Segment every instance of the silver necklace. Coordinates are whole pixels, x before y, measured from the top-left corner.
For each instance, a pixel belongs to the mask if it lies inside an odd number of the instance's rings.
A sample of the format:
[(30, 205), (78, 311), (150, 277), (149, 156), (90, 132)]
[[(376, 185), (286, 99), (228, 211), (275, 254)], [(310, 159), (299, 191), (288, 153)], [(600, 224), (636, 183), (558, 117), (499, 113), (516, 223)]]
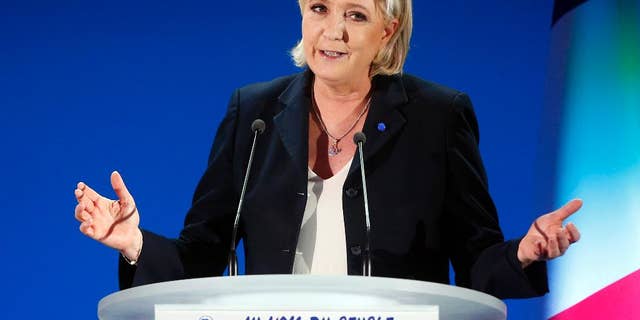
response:
[(366, 112), (370, 106), (372, 96), (370, 92), (364, 106), (354, 122), (344, 134), (339, 137), (335, 137), (328, 131), (326, 126), (320, 114), (315, 98), (313, 87), (312, 85), (311, 95), (312, 101), (312, 108), (315, 116), (318, 120), (320, 124), (322, 130), (331, 140), (328, 147), (328, 156), (335, 156), (339, 154), (342, 150), (339, 146), (339, 142), (350, 133), (361, 119)]

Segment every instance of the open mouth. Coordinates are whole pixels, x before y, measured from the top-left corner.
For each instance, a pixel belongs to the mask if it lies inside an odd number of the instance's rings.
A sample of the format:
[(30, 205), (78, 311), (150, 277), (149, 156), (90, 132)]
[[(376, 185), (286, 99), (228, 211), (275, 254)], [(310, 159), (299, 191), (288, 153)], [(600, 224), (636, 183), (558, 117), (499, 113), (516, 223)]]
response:
[(320, 53), (324, 56), (330, 58), (339, 58), (346, 55), (348, 54), (344, 52), (334, 51), (324, 50), (320, 50)]

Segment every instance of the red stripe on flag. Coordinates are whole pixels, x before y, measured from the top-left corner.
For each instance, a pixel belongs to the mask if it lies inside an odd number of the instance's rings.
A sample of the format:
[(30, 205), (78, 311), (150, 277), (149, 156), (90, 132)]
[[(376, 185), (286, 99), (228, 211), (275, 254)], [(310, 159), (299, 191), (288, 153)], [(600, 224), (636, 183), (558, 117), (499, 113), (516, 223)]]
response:
[(550, 318), (550, 320), (599, 319), (607, 319), (611, 320), (626, 319), (640, 319), (640, 269), (593, 294), (582, 301), (571, 307)]

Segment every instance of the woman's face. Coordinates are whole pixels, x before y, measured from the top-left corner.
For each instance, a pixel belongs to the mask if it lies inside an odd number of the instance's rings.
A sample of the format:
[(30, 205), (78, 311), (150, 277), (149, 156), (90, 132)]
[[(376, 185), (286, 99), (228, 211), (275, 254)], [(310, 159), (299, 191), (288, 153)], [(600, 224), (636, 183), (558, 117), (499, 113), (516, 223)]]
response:
[(396, 28), (397, 21), (395, 20), (387, 24), (382, 13), (376, 7), (373, 0), (308, 0), (303, 8), (302, 32), (305, 57), (308, 65), (317, 78), (330, 82), (341, 83), (368, 78), (371, 63), (381, 48), (388, 42)]

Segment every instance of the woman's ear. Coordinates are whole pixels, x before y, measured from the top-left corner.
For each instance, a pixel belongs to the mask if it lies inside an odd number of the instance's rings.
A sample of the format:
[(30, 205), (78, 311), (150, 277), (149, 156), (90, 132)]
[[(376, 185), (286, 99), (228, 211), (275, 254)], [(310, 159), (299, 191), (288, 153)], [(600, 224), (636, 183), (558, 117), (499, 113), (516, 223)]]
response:
[(398, 19), (394, 19), (388, 22), (383, 30), (383, 36), (382, 40), (386, 42), (388, 42), (393, 36), (397, 30), (399, 23)]

